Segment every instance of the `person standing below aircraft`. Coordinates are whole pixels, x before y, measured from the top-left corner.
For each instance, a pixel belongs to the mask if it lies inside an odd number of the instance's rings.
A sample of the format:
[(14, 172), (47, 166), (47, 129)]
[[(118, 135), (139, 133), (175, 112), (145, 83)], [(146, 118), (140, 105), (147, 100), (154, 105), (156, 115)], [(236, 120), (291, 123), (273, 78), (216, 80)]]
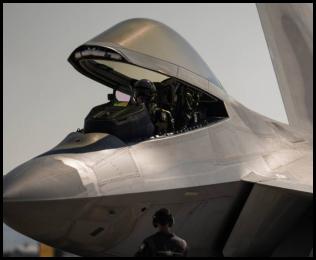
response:
[(152, 235), (145, 239), (139, 248), (134, 257), (182, 257), (187, 256), (188, 249), (187, 248), (187, 244), (185, 240), (177, 236), (169, 230), (174, 225), (174, 219), (172, 215), (168, 209), (162, 208), (155, 213), (153, 217), (153, 227), (158, 228), (158, 232)]

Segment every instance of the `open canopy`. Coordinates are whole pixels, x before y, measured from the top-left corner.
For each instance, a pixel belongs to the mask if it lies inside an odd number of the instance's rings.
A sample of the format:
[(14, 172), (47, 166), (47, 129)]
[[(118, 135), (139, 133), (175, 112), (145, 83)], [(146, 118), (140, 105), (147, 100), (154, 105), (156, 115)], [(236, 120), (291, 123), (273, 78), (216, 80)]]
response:
[(185, 81), (207, 91), (211, 88), (223, 89), (220, 83), (199, 55), (185, 39), (172, 29), (161, 23), (153, 20), (136, 18), (124, 21), (107, 30), (79, 47), (70, 55), (69, 60), (72, 65), (79, 71), (85, 75), (111, 87), (126, 92), (130, 92), (128, 87), (133, 79), (143, 78), (150, 78), (154, 81), (162, 81), (169, 77), (174, 77)]

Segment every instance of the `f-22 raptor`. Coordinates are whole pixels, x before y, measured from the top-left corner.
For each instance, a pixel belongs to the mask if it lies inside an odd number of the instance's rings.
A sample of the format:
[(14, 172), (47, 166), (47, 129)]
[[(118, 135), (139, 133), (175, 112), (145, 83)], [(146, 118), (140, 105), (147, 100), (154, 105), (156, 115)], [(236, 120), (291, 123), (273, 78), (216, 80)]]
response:
[(189, 243), (189, 256), (312, 256), (313, 238), (313, 204), (312, 115), (313, 47), (312, 12), (309, 6), (302, 4), (257, 4), (259, 14), (274, 66), (290, 125), (275, 121), (248, 109), (229, 95), (196, 51), (176, 32), (162, 23), (148, 19), (133, 19), (124, 21), (107, 30), (74, 50), (68, 59), (75, 69), (84, 75), (114, 90), (107, 103), (94, 107), (86, 117), (83, 129), (71, 133), (54, 148), (26, 162), (5, 175), (3, 188), (4, 222), (19, 232), (48, 245), (83, 256), (132, 256), (142, 240), (152, 232), (150, 219), (155, 211), (162, 207), (170, 208), (176, 219), (174, 230)]

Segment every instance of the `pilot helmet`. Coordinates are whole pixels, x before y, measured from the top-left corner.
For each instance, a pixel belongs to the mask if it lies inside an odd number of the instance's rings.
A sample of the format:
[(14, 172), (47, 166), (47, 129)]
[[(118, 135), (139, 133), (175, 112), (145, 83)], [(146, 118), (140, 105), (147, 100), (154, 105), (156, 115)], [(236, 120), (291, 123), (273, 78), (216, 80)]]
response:
[(156, 92), (156, 88), (154, 84), (154, 83), (147, 79), (143, 79), (136, 81), (134, 85), (134, 95), (137, 99), (137, 97), (142, 97), (146, 99), (146, 100), (150, 100), (155, 94)]
[(162, 208), (155, 213), (153, 217), (153, 225), (155, 228), (158, 227), (158, 224), (165, 225), (169, 224), (167, 225), (170, 227), (175, 223), (174, 218), (168, 209), (164, 208)]

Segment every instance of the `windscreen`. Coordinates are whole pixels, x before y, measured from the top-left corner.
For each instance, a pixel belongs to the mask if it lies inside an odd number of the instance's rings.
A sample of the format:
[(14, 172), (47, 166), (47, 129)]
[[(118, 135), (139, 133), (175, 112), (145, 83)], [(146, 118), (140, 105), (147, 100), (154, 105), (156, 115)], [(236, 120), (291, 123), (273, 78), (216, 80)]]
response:
[(131, 96), (120, 91), (116, 90), (115, 93), (115, 97), (117, 101), (122, 102), (129, 102), (131, 98)]

